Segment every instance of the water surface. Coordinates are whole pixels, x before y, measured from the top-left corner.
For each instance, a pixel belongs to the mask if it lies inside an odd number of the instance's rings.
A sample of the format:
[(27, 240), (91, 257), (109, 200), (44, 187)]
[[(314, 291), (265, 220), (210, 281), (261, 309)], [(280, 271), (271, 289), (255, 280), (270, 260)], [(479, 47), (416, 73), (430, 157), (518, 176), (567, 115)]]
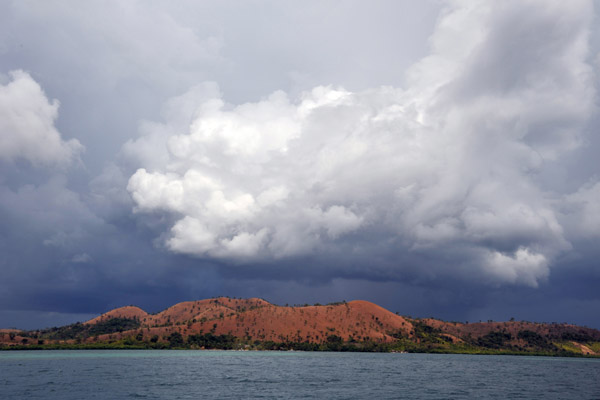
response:
[(501, 399), (600, 399), (600, 359), (500, 356), (354, 353), (199, 351), (145, 350), (137, 351), (80, 350), (76, 351), (0, 351), (0, 399), (124, 399), (135, 398), (158, 399), (296, 399), (311, 398), (334, 399), (463, 399), (478, 398)]

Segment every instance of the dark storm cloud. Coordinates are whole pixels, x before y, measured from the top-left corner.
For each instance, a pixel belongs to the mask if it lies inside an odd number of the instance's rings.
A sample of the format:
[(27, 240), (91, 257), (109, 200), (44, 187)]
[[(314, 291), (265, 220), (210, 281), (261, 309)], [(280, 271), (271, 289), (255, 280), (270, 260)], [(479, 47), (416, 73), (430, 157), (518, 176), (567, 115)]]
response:
[(5, 2), (0, 5), (0, 260), (0, 326), (37, 327), (79, 320), (114, 307), (133, 303), (153, 312), (178, 301), (219, 295), (263, 297), (282, 304), (366, 298), (400, 313), (460, 320), (517, 319), (563, 320), (600, 326), (592, 313), (600, 303), (597, 292), (600, 195), (597, 164), (592, 161), (598, 149), (596, 103), (598, 42), (591, 2), (449, 2), (445, 3), (373, 2), (366, 4), (349, 1), (342, 7), (332, 1), (298, 5), (291, 2), (208, 3), (114, 2)]
[(146, 135), (126, 145), (127, 152), (141, 161), (141, 167), (129, 180), (128, 188), (139, 212), (163, 212), (178, 216), (163, 241), (170, 251), (240, 264), (274, 263), (294, 257), (312, 256), (317, 268), (352, 271), (395, 279), (416, 273), (428, 277), (458, 276), (488, 284), (522, 284), (536, 287), (548, 277), (556, 258), (570, 250), (579, 233), (568, 230), (579, 217), (578, 230), (587, 236), (597, 234), (594, 214), (597, 185), (593, 180), (575, 193), (550, 193), (536, 180), (540, 172), (559, 163), (563, 155), (580, 147), (586, 126), (594, 109), (594, 74), (587, 60), (591, 5), (581, 2), (565, 10), (558, 4), (549, 4), (543, 11), (534, 15), (535, 3), (453, 5), (443, 13), (431, 38), (432, 53), (411, 67), (406, 89), (386, 87), (359, 92), (320, 85), (294, 100), (280, 90), (257, 102), (229, 106), (215, 85), (200, 86), (172, 101), (176, 104), (195, 105), (195, 113), (166, 115), (166, 123), (148, 126)]

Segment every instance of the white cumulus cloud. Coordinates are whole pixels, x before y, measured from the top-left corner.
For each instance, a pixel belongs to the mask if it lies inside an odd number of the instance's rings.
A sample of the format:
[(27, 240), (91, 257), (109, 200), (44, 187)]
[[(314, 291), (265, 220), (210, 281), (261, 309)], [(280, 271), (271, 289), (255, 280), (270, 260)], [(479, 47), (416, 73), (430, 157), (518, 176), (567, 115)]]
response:
[[(382, 248), (392, 252), (439, 255), (436, 265), (418, 265), (420, 269), (486, 277), (489, 281), (534, 286), (547, 277), (554, 257), (571, 247), (559, 209), (566, 196), (550, 192), (537, 179), (541, 171), (581, 144), (584, 127), (594, 109), (593, 71), (588, 63), (587, 42), (592, 12), (590, 2), (508, 1), (504, 2), (451, 2), (445, 9), (430, 40), (432, 52), (407, 71), (407, 88), (381, 87), (355, 93), (338, 87), (320, 86), (293, 99), (280, 90), (259, 101), (238, 105), (227, 104), (214, 84), (201, 85), (169, 103), (166, 123), (145, 123), (140, 139), (128, 142), (123, 151), (142, 166), (129, 180), (128, 188), (139, 212), (168, 212), (176, 218), (165, 242), (171, 251), (238, 262), (272, 261), (292, 256), (330, 254), (343, 243), (349, 250), (345, 260), (352, 260), (354, 250), (375, 261)], [(583, 202), (586, 213), (597, 209), (596, 186), (591, 186), (569, 197), (570, 203)], [(445, 253), (460, 247), (463, 257), (448, 266)], [(186, 104), (179, 113), (172, 111), (172, 104)], [(411, 266), (399, 264), (393, 267), (400, 271)]]
[(77, 139), (63, 140), (60, 133), (54, 125), (57, 117), (59, 104), (57, 100), (49, 101), (39, 84), (26, 72), (17, 70), (10, 73), (10, 81), (4, 85), (0, 85), (0, 159), (11, 162), (20, 159), (25, 159), (36, 165), (47, 165), (51, 164), (62, 165), (68, 164), (78, 157), (83, 148)]

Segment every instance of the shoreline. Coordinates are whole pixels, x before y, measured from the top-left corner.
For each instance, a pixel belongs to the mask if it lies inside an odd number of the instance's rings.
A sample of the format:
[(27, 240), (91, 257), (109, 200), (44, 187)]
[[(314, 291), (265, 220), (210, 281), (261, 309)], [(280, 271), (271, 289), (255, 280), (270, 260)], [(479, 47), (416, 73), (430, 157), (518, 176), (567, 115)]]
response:
[(432, 350), (434, 351), (423, 351), (419, 350), (415, 351), (390, 350), (386, 351), (368, 351), (357, 349), (333, 350), (329, 349), (319, 350), (289, 349), (262, 349), (258, 348), (246, 349), (223, 349), (213, 348), (209, 349), (191, 348), (167, 348), (129, 347), (93, 346), (87, 347), (79, 346), (18, 346), (4, 346), (0, 347), (0, 352), (27, 351), (40, 351), (44, 352), (63, 351), (186, 351), (215, 352), (219, 351), (234, 352), (288, 352), (317, 353), (369, 353), (392, 354), (425, 354), (458, 355), (495, 356), (514, 356), (537, 357), (600, 359), (600, 355), (593, 355), (573, 353), (568, 352), (562, 353), (526, 352), (496, 351), (474, 351), (468, 352)]

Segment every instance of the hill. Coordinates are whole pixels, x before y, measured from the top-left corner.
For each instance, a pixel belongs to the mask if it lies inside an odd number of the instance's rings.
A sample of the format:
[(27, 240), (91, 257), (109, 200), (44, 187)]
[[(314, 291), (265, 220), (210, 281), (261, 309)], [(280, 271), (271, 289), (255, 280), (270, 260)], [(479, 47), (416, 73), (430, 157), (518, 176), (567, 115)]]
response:
[(83, 323), (35, 331), (0, 330), (0, 349), (29, 348), (183, 348), (332, 350), (343, 351), (389, 351), (506, 354), (523, 354), (585, 356), (600, 356), (600, 331), (568, 324), (550, 324), (521, 321), (470, 323), (447, 322), (435, 319), (415, 319), (397, 315), (375, 304), (365, 301), (342, 302), (325, 305), (279, 306), (258, 298), (242, 299), (222, 297), (178, 303), (159, 313), (150, 314), (137, 307), (128, 306), (115, 309)]

